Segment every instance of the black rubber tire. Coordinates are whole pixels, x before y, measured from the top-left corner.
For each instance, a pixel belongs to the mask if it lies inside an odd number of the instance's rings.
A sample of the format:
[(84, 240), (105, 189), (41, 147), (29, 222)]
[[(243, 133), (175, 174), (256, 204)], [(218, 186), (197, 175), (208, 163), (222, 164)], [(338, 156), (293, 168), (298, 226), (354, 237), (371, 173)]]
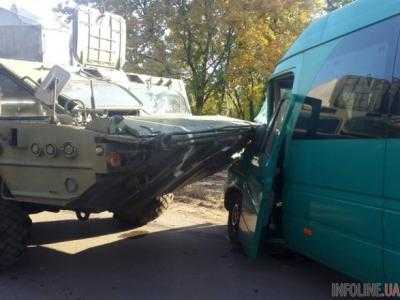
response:
[(0, 201), (0, 269), (5, 269), (15, 264), (25, 252), (29, 239), (32, 222), (28, 215), (21, 210), (17, 203), (1, 200)]
[(230, 197), (229, 201), (228, 220), (228, 225), (227, 223), (228, 231), (228, 236), (231, 242), (235, 244), (239, 244), (239, 226), (240, 218), (242, 210), (242, 202), (240, 194), (236, 193), (233, 193)]
[(149, 199), (121, 209), (117, 211), (114, 211), (113, 215), (114, 219), (115, 219), (123, 225), (128, 225), (133, 227), (137, 227), (142, 226), (156, 219), (166, 210), (173, 199), (173, 194), (167, 194), (155, 199)]

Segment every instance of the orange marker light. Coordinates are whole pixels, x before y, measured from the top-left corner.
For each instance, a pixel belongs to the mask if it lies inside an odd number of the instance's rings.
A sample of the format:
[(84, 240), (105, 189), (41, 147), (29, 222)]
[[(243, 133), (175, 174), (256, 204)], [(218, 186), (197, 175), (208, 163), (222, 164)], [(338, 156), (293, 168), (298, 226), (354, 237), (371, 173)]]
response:
[(107, 163), (110, 167), (115, 168), (121, 167), (122, 165), (122, 159), (121, 155), (117, 152), (111, 152), (107, 154)]
[(309, 228), (304, 228), (303, 231), (304, 236), (309, 237), (313, 235), (313, 233), (311, 229)]

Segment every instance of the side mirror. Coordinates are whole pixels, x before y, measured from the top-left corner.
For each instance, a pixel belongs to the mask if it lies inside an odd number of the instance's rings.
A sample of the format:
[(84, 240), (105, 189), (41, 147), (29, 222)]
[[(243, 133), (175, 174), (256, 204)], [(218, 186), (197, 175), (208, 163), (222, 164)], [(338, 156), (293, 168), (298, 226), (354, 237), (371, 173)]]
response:
[(45, 104), (50, 106), (54, 106), (58, 97), (65, 86), (69, 80), (71, 76), (69, 72), (57, 65), (53, 67), (37, 89), (35, 93), (35, 97)]

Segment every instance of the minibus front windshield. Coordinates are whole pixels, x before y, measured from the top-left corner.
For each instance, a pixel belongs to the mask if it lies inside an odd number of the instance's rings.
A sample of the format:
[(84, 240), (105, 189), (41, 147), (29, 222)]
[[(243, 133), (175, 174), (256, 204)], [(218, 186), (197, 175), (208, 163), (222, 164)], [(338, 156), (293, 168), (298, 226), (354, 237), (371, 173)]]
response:
[(254, 120), (255, 122), (263, 124), (267, 124), (268, 122), (268, 99), (266, 99), (263, 104), (259, 113), (255, 118)]

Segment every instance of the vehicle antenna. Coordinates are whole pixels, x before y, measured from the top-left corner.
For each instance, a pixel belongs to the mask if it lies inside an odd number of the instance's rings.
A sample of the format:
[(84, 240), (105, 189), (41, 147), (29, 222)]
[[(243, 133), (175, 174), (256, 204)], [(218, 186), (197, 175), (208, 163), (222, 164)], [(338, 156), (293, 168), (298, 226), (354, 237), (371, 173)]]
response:
[(58, 78), (55, 78), (53, 82), (53, 105), (52, 110), (51, 123), (56, 123), (56, 104), (58, 100), (57, 92), (58, 84)]
[(90, 84), (91, 96), (91, 107), (94, 111), (95, 107), (95, 100), (94, 93), (93, 84), (93, 80), (90, 80)]

